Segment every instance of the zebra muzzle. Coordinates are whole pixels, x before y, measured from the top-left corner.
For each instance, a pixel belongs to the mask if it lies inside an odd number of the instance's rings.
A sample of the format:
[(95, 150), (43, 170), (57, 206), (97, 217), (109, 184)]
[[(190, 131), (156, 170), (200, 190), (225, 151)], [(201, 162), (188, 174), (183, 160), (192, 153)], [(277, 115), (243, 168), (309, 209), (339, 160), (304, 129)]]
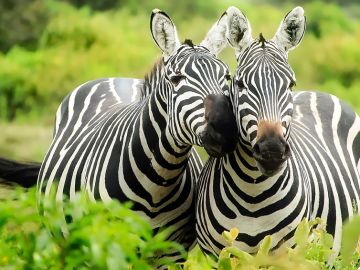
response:
[(284, 140), (283, 136), (274, 134), (269, 136), (262, 136), (256, 143), (253, 148), (253, 157), (255, 158), (257, 165), (259, 169), (263, 174), (267, 176), (271, 176), (275, 174), (282, 169), (286, 161), (290, 157), (291, 153), (289, 144)]

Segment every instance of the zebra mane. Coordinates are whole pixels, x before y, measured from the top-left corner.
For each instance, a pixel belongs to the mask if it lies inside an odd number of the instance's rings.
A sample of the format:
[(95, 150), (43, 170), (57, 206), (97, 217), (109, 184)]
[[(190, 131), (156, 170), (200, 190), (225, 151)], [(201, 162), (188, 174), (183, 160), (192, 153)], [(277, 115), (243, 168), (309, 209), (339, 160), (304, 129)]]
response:
[(191, 41), (193, 40), (188, 39), (184, 39), (186, 40), (182, 43), (185, 44), (193, 48), (194, 46), (193, 42)]
[[(145, 73), (144, 81), (143, 85), (141, 89), (140, 99), (142, 100), (151, 94), (152, 90), (155, 86), (156, 83), (159, 79), (161, 75), (164, 66), (164, 62), (162, 58), (159, 58), (154, 64), (151, 70), (146, 74)], [(194, 45), (191, 39), (185, 39), (186, 40), (182, 43), (192, 47), (193, 49)]]
[(262, 33), (260, 33), (259, 36), (259, 44), (261, 41), (262, 45), (262, 48), (266, 47), (265, 46), (265, 42), (267, 42)]
[(161, 75), (164, 66), (164, 62), (162, 58), (158, 58), (160, 59), (156, 60), (151, 70), (146, 74), (145, 73), (144, 81), (143, 85), (141, 89), (140, 99), (142, 100), (146, 97), (150, 95), (152, 91), (155, 87), (156, 82), (158, 81)]

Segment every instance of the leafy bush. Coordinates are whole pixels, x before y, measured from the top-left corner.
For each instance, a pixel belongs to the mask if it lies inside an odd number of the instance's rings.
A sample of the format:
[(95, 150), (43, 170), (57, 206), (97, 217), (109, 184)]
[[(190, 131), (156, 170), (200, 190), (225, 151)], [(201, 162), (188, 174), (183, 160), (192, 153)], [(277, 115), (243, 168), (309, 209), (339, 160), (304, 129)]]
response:
[[(236, 228), (222, 234), (229, 244), (221, 252), (218, 258), (211, 257), (202, 253), (198, 246), (190, 251), (185, 262), (179, 264), (163, 259), (155, 259), (157, 254), (177, 250), (185, 257), (184, 250), (177, 244), (165, 240), (170, 231), (166, 229), (159, 233), (154, 235), (149, 224), (135, 213), (130, 210), (128, 204), (121, 204), (116, 201), (105, 203), (89, 201), (88, 197), (83, 193), (78, 193), (73, 202), (65, 201), (62, 206), (53, 202), (54, 194), (44, 204), (42, 211), (47, 214), (43, 217), (38, 214), (35, 198), (35, 188), (27, 192), (21, 189), (15, 191), (0, 189), (0, 269), (7, 269), (152, 269), (155, 265), (166, 264), (173, 270), (196, 270), (217, 269), (222, 270), (273, 269), (330, 269), (327, 262), (332, 255), (332, 236), (326, 233), (325, 226), (320, 219), (311, 221), (303, 220), (296, 230), (295, 235), (296, 247), (292, 248), (283, 247), (274, 252), (270, 252), (271, 240), (270, 235), (264, 238), (257, 254), (251, 255), (232, 245), (239, 232)], [(333, 269), (358, 269), (360, 265), (360, 248), (358, 241), (360, 234), (360, 216), (356, 216), (344, 226), (342, 256), (333, 259)], [(63, 234), (66, 229), (68, 236), (64, 238)], [(69, 222), (65, 226), (64, 215)]]
[[(44, 23), (36, 39), (36, 50), (31, 50), (20, 41), (11, 47), (6, 54), (0, 54), (0, 119), (10, 120), (21, 119), (26, 120), (44, 118), (52, 120), (58, 105), (67, 94), (78, 85), (86, 81), (102, 77), (143, 77), (160, 52), (153, 43), (149, 29), (150, 10), (156, 7), (163, 9), (173, 18), (178, 28), (181, 39), (191, 38), (197, 43), (201, 41), (207, 31), (229, 5), (235, 5), (245, 12), (252, 25), (254, 36), (261, 32), (268, 38), (272, 37), (281, 19), (294, 5), (272, 6), (268, 4), (254, 4), (232, 0), (226, 0), (210, 2), (204, 0), (198, 1), (186, 1), (179, 5), (174, 1), (159, 0), (146, 2), (136, 0), (122, 1), (119, 8), (102, 11), (97, 11), (85, 5), (78, 9), (66, 3), (53, 0), (40, 1), (49, 16), (48, 24)], [(360, 21), (358, 17), (348, 16), (348, 11), (333, 4), (316, 1), (306, 3), (304, 7), (308, 25), (308, 30), (301, 45), (290, 55), (289, 59), (297, 76), (297, 89), (317, 89), (332, 93), (346, 100), (360, 113), (360, 100), (357, 95), (360, 84), (360, 50), (358, 44), (360, 37)], [(221, 58), (235, 69), (235, 60), (232, 50), (228, 48)], [(5, 35), (1, 40), (8, 40)]]
[(259, 249), (257, 253), (252, 255), (234, 246), (233, 244), (239, 232), (236, 228), (224, 232), (223, 235), (230, 245), (222, 250), (218, 258), (211, 258), (203, 254), (198, 247), (194, 249), (189, 253), (188, 258), (184, 265), (184, 269), (213, 269), (214, 267), (220, 270), (252, 270), (259, 269), (263, 270), (268, 269), (274, 270), (279, 269), (302, 269), (306, 270), (319, 269), (358, 269), (360, 265), (360, 249), (358, 244), (358, 240), (360, 235), (360, 215), (346, 224), (344, 228), (342, 255), (334, 259), (331, 248), (333, 241), (332, 236), (325, 231), (325, 224), (319, 219), (311, 221), (303, 220), (296, 229), (295, 236), (296, 246), (292, 248), (286, 247), (281, 247), (278, 251), (270, 252), (271, 242), (271, 236), (266, 236), (262, 241)]
[[(151, 269), (156, 265), (167, 262), (165, 259), (155, 259), (157, 254), (171, 250), (176, 250), (183, 254), (183, 248), (177, 244), (165, 240), (170, 231), (166, 230), (154, 235), (148, 222), (129, 209), (129, 205), (123, 205), (114, 200), (108, 203), (90, 202), (86, 195), (79, 192), (73, 202), (65, 201), (63, 205), (54, 204), (55, 194), (45, 201), (43, 210), (46, 214), (43, 218), (38, 215), (35, 200), (35, 188), (26, 194), (23, 190), (13, 191), (7, 191), (6, 200), (2, 200), (0, 206), (0, 269), (128, 269), (129, 265), (134, 269)], [(63, 233), (67, 229), (68, 237), (63, 238)], [(72, 220), (66, 225), (63, 220)]]
[[(266, 4), (257, 5), (229, 0), (218, 1), (213, 5), (202, 6), (207, 2), (193, 0), (195, 8), (187, 9), (185, 4), (178, 5), (176, 1), (166, 1), (158, 0), (139, 5), (138, 1), (122, 1), (120, 9), (97, 12), (85, 5), (79, 9), (67, 4), (52, 0), (48, 0), (41, 4), (47, 8), (46, 13), (51, 14), (48, 24), (43, 24), (44, 28), (37, 40), (37, 50), (31, 50), (20, 42), (15, 45), (5, 54), (0, 54), (0, 120), (15, 120), (25, 122), (39, 122), (52, 124), (57, 107), (65, 96), (78, 85), (86, 81), (102, 77), (142, 77), (148, 71), (156, 57), (160, 55), (160, 51), (154, 46), (149, 29), (149, 16), (152, 8), (157, 7), (164, 9), (173, 17), (182, 38), (188, 37), (199, 43), (212, 24), (229, 5), (236, 5), (245, 12), (252, 24), (254, 36), (262, 31), (267, 39), (272, 37), (281, 19), (293, 5), (273, 6)], [(295, 51), (290, 53), (289, 59), (297, 78), (297, 86), (295, 90), (314, 89), (331, 93), (343, 99), (360, 112), (360, 99), (358, 93), (360, 86), (360, 48), (357, 43), (360, 38), (360, 18), (348, 16), (348, 12), (336, 5), (315, 1), (304, 5), (308, 28), (303, 41)], [(233, 50), (229, 48), (220, 57), (234, 69), (236, 65)], [(213, 9), (212, 13), (206, 10)]]
[(49, 13), (46, 6), (42, 0), (2, 0), (0, 3), (0, 51), (7, 52), (13, 45), (20, 45), (30, 49), (34, 49), (37, 47), (37, 43), (45, 27), (49, 17)]

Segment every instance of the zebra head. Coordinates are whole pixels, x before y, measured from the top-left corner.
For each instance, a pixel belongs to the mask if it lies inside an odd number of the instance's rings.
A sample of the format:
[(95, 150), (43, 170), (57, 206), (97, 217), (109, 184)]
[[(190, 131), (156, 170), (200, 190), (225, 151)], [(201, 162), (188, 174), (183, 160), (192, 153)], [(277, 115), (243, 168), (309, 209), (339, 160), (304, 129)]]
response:
[(229, 88), (230, 72), (228, 66), (215, 57), (227, 44), (226, 35), (226, 19), (223, 15), (212, 27), (203, 41), (198, 46), (187, 40), (181, 44), (177, 35), (176, 28), (169, 16), (162, 11), (154, 10), (151, 21), (151, 30), (154, 40), (163, 53), (164, 67), (162, 79), (164, 80), (164, 95), (167, 102), (168, 126), (170, 133), (180, 145), (202, 145), (211, 156), (221, 156), (235, 149), (237, 141), (237, 127), (231, 104), (228, 96)]
[(301, 7), (297, 7), (287, 14), (281, 23), (274, 37), (270, 40), (266, 40), (261, 33), (258, 39), (252, 39), (250, 24), (244, 14), (235, 7), (231, 7), (226, 11), (228, 18), (227, 30), (228, 41), (235, 50), (238, 64), (232, 81), (231, 92), (231, 97), (240, 135), (240, 141), (251, 149), (258, 168), (264, 175), (271, 176), (282, 168), (290, 154), (290, 149), (288, 141), (293, 110), (292, 93), (292, 88), (295, 83), (295, 75), (288, 62), (287, 52), (299, 44), (305, 32), (305, 21), (304, 11)]

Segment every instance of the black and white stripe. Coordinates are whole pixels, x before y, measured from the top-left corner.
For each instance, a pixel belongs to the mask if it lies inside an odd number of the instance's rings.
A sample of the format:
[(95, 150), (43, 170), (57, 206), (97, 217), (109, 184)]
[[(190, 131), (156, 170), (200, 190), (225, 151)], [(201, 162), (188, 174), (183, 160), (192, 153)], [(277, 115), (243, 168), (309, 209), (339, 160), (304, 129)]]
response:
[[(359, 211), (360, 195), (360, 118), (350, 107), (334, 96), (314, 91), (292, 92), (291, 87), (296, 79), (287, 61), (287, 52), (299, 43), (305, 29), (305, 21), (302, 8), (297, 7), (286, 16), (274, 38), (266, 41), (262, 36), (257, 40), (250, 39), (250, 26), (245, 16), (235, 8), (228, 8), (229, 26), (237, 25), (241, 36), (237, 41), (230, 36), (229, 41), (237, 52), (238, 64), (232, 83), (231, 95), (239, 130), (240, 141), (235, 152), (220, 159), (210, 158), (200, 176), (196, 215), (197, 219), (197, 236), (199, 245), (206, 251), (217, 254), (226, 243), (221, 234), (225, 230), (237, 227), (240, 233), (234, 244), (247, 252), (256, 252), (262, 239), (267, 235), (272, 235), (272, 248), (276, 248), (283, 244), (293, 246), (295, 228), (303, 218), (313, 219), (320, 216), (326, 223), (326, 230), (334, 236), (334, 256), (339, 252), (343, 222)], [(277, 138), (282, 138), (289, 149), (280, 153), (285, 154), (288, 150), (290, 155), (283, 159), (276, 157), (281, 146), (274, 146)], [(260, 133), (266, 135), (264, 140), (268, 142), (267, 152), (263, 153), (256, 148), (261, 138)], [(237, 24), (231, 23), (235, 15)]]

